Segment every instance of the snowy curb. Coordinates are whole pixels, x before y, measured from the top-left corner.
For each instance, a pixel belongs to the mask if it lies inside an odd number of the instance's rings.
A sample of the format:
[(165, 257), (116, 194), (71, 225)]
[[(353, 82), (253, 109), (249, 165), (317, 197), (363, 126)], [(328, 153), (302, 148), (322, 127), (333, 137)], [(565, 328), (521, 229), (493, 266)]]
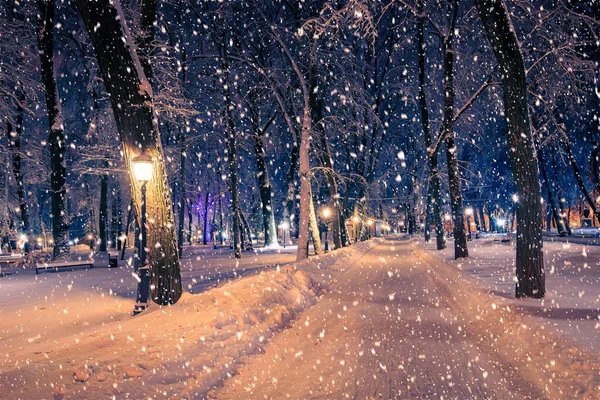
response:
[[(110, 309), (110, 318), (90, 329), (74, 327), (74, 335), (65, 335), (63, 340), (53, 342), (51, 350), (47, 348), (48, 342), (37, 336), (26, 341), (27, 351), (35, 353), (28, 365), (7, 366), (0, 375), (0, 384), (11, 382), (12, 394), (19, 393), (21, 398), (146, 398), (158, 396), (162, 398), (197, 399), (211, 397), (212, 391), (233, 375), (249, 356), (260, 353), (267, 342), (320, 298), (353, 263), (384, 240), (375, 239), (284, 266), (265, 270), (258, 274), (237, 279), (196, 295), (185, 292), (178, 304), (167, 307), (152, 307), (134, 318), (121, 310)], [(24, 344), (14, 344), (19, 350)], [(7, 398), (0, 390), (0, 398)]]
[[(600, 391), (600, 360), (588, 351), (558, 337), (557, 333), (547, 330), (547, 326), (529, 316), (519, 312), (509, 300), (493, 294), (473, 281), (467, 278), (437, 255), (426, 252), (420, 243), (413, 243), (414, 250), (421, 260), (429, 266), (430, 278), (440, 289), (449, 295), (445, 297), (452, 300), (450, 305), (464, 317), (462, 322), (470, 328), (466, 331), (478, 332), (480, 337), (484, 338), (479, 345), (485, 347), (505, 363), (511, 366), (512, 382), (536, 382), (536, 387), (524, 388), (535, 397), (597, 399)], [(523, 375), (529, 379), (522, 380)], [(536, 301), (528, 299), (523, 301)]]

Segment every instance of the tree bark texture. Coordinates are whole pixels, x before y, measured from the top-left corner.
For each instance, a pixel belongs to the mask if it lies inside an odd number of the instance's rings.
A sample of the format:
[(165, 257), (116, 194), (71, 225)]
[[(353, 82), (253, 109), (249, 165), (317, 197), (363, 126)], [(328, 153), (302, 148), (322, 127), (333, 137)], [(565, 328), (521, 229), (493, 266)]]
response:
[(510, 15), (503, 0), (476, 0), (475, 4), (499, 65), (502, 76), (505, 115), (507, 120), (508, 138), (510, 149), (511, 167), (517, 188), (519, 199), (517, 206), (517, 239), (516, 264), (517, 278), (516, 297), (542, 298), (545, 294), (545, 274), (543, 257), (541, 193), (537, 160), (531, 130), (528, 109), (526, 75), (522, 56), (517, 37), (511, 22)]
[(252, 136), (254, 152), (255, 153), (261, 203), (262, 216), (264, 233), (264, 246), (273, 246), (278, 244), (277, 237), (277, 232), (272, 204), (272, 189), (269, 175), (267, 157), (263, 139), (264, 134), (271, 122), (268, 122), (266, 126), (261, 128), (258, 124), (257, 118), (253, 118), (252, 121), (254, 133)]
[(436, 236), (436, 245), (438, 250), (446, 249), (446, 245), (441, 208), (441, 188), (438, 170), (438, 165), (437, 152), (431, 152), (433, 143), (432, 142), (428, 107), (425, 89), (425, 67), (426, 69), (425, 54), (424, 27), (423, 5), (421, 0), (417, 4), (419, 14), (418, 21), (418, 56), (419, 78), (419, 98), (421, 114), (421, 118), (428, 157), (429, 165), (429, 176), (427, 189), (426, 208), (425, 241), (430, 241), (430, 227), (433, 220), (435, 226)]
[(186, 174), (185, 170), (186, 166), (186, 156), (185, 135), (184, 130), (180, 127), (178, 141), (179, 139), (180, 160), (179, 183), (178, 181), (179, 190), (178, 213), (178, 228), (177, 232), (178, 242), (178, 251), (180, 259), (181, 259), (183, 251), (184, 233), (185, 227), (185, 216), (186, 194)]
[[(107, 230), (108, 200), (107, 196), (108, 192), (108, 176), (105, 172), (101, 177), (100, 186), (100, 194), (99, 217), (99, 230), (98, 228), (99, 238), (100, 242), (98, 252), (107, 252), (107, 245), (108, 239)], [(107, 167), (108, 162), (106, 162), (104, 167)]]
[(54, 0), (38, 0), (39, 17), (37, 38), (40, 60), (40, 68), (45, 95), (50, 133), (48, 139), (48, 145), (50, 152), (50, 181), (52, 208), (52, 227), (54, 244), (53, 253), (53, 259), (66, 257), (69, 250), (69, 239), (67, 219), (66, 196), (65, 138), (61, 105), (54, 73), (53, 57), (54, 49), (53, 43), (54, 29)]
[(454, 240), (454, 255), (456, 259), (468, 257), (467, 239), (466, 235), (462, 199), (460, 175), (457, 154), (457, 148), (454, 129), (454, 101), (455, 93), (453, 80), (454, 76), (453, 66), (454, 62), (453, 43), (454, 33), (454, 29), (456, 22), (458, 5), (456, 0), (453, 3), (452, 20), (449, 29), (448, 35), (444, 42), (444, 106), (442, 126), (442, 134), (446, 139), (446, 152), (453, 226)]
[(153, 179), (147, 183), (148, 245), (148, 259), (151, 269), (151, 299), (158, 304), (163, 305), (177, 303), (182, 293), (180, 267), (174, 229), (172, 204), (156, 115), (152, 105), (152, 89), (145, 75), (138, 58), (118, 0), (100, 0), (93, 2), (77, 0), (76, 5), (83, 19), (93, 46), (106, 89), (110, 96), (113, 111), (123, 147), (124, 159), (130, 173), (132, 197), (136, 212), (138, 223), (141, 215), (141, 186), (135, 179), (132, 160), (143, 151), (154, 160)]
[(24, 109), (21, 103), (25, 100), (24, 92), (19, 88), (17, 107), (17, 113), (16, 126), (14, 130), (10, 122), (7, 124), (8, 144), (12, 154), (12, 172), (17, 188), (17, 196), (19, 204), (19, 211), (21, 219), (21, 224), (22, 232), (28, 236), (29, 240), (25, 242), (24, 249), (24, 253), (29, 253), (31, 249), (30, 241), (33, 241), (27, 204), (25, 193), (24, 179), (22, 169), (21, 146), (21, 141), (23, 130)]

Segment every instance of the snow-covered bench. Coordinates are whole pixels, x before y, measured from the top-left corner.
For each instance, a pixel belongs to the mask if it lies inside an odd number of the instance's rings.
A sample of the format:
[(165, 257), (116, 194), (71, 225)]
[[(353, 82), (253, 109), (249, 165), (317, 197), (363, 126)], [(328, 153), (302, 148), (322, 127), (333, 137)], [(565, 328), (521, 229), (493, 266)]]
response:
[(69, 269), (83, 267), (88, 267), (93, 270), (94, 266), (94, 260), (90, 259), (85, 260), (63, 261), (45, 263), (47, 262), (36, 264), (35, 274), (38, 275), (40, 270), (44, 270), (53, 269), (57, 272), (61, 269)]
[(20, 254), (0, 254), (0, 263), (9, 263), (16, 262), (22, 259), (24, 255)]

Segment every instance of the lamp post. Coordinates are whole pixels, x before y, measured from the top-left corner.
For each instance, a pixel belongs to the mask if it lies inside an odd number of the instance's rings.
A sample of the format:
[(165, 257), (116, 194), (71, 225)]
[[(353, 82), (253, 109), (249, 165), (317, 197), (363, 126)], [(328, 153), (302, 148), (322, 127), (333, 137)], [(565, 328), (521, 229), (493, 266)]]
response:
[(471, 231), (471, 217), (473, 214), (473, 208), (471, 207), (467, 207), (465, 210), (465, 212), (467, 216), (468, 234), (468, 240), (472, 240)]
[(514, 204), (513, 213), (513, 228), (516, 232), (516, 219), (518, 218), (517, 213), (517, 206), (519, 201), (519, 197), (518, 194), (513, 194), (512, 196), (513, 206)]
[(325, 223), (326, 227), (325, 232), (325, 252), (327, 252), (329, 251), (328, 240), (328, 226), (329, 222), (328, 219), (330, 215), (331, 211), (327, 206), (326, 208), (324, 208), (322, 212), (323, 216), (325, 219)]
[(136, 315), (147, 309), (149, 301), (150, 281), (149, 267), (146, 262), (147, 231), (146, 220), (146, 183), (152, 179), (153, 171), (153, 159), (143, 151), (140, 155), (132, 160), (135, 179), (140, 183), (142, 200), (141, 211), (141, 238), (139, 258), (140, 258), (138, 272), (139, 277), (135, 308), (132, 315)]
[(279, 226), (282, 231), (283, 243), (283, 247), (286, 248), (286, 230), (290, 229), (289, 228), (289, 223), (286, 221), (282, 221)]
[(374, 221), (370, 219), (367, 221), (368, 229), (368, 237), (370, 240), (371, 236), (371, 226), (373, 225)]

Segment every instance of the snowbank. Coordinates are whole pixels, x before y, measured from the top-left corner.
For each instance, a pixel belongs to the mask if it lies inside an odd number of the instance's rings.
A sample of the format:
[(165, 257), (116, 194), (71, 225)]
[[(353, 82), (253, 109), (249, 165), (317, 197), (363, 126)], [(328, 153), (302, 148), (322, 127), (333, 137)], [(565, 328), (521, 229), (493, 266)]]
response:
[[(550, 312), (556, 305), (556, 286), (552, 279), (553, 272), (549, 271), (547, 282), (548, 298), (544, 300), (528, 299), (514, 299), (514, 283), (513, 279), (514, 249), (511, 244), (503, 245), (482, 241), (470, 246), (471, 258), (460, 260), (450, 260), (451, 249), (441, 252), (432, 251), (425, 245), (427, 252), (423, 251), (422, 243), (417, 242), (414, 247), (422, 260), (431, 265), (432, 277), (447, 294), (446, 298), (454, 300), (452, 306), (460, 312), (470, 332), (478, 331), (486, 340), (479, 344), (494, 349), (501, 362), (512, 366), (517, 382), (519, 374), (529, 374), (528, 380), (537, 383), (537, 387), (526, 388), (534, 397), (597, 399), (600, 394), (600, 360), (596, 352), (576, 341), (572, 334), (575, 330), (592, 340), (597, 340), (598, 329), (597, 319), (587, 320), (586, 332), (580, 331), (576, 315), (559, 317)], [(544, 253), (552, 269), (557, 257), (561, 257), (558, 251), (547, 251), (554, 246), (547, 246)], [(565, 287), (572, 285), (576, 288), (580, 279), (572, 279)], [(565, 324), (557, 324), (561, 318), (567, 320)], [(571, 330), (563, 329), (565, 325), (573, 326)], [(597, 296), (597, 289), (592, 296)]]
[[(168, 307), (153, 307), (137, 317), (130, 317), (121, 302), (103, 304), (104, 319), (77, 319), (57, 328), (67, 330), (68, 334), (56, 335), (40, 334), (23, 338), (5, 349), (6, 357), (0, 364), (0, 398), (51, 398), (57, 399), (78, 398), (149, 398), (202, 398), (229, 376), (244, 362), (247, 356), (260, 352), (267, 341), (318, 299), (353, 262), (381, 240), (374, 240), (283, 267), (261, 272), (260, 274), (232, 281), (214, 289), (195, 295), (186, 292), (178, 304)], [(14, 329), (27, 321), (11, 321)], [(61, 319), (48, 321), (49, 328)]]

